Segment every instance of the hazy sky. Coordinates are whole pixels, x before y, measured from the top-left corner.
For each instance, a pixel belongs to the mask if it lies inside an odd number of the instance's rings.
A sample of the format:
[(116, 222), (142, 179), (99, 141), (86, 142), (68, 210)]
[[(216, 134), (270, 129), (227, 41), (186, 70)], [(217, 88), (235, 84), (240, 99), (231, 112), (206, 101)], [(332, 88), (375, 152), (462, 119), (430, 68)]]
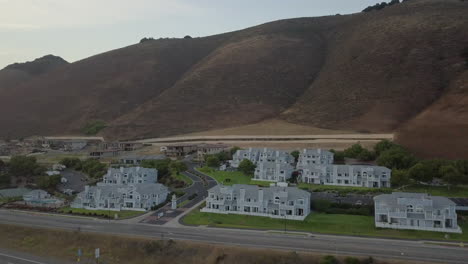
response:
[(137, 43), (143, 37), (163, 37), (204, 36), (236, 30), (275, 20), (296, 17), (332, 15), (338, 13), (344, 14), (358, 12), (367, 6), (383, 0), (0, 0), (0, 69), (11, 63), (32, 60), (47, 54), (58, 55), (71, 62), (78, 60), (106, 51)]

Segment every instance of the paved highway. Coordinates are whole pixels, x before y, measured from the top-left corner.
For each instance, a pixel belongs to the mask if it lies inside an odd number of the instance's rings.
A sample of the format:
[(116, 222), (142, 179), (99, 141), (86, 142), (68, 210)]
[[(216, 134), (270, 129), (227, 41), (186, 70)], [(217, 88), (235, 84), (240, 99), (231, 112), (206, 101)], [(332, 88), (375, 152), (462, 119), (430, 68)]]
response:
[(6, 224), (23, 225), (32, 227), (55, 228), (70, 230), (80, 230), (86, 232), (94, 232), (107, 234), (128, 235), (156, 238), (193, 241), (249, 247), (279, 249), (295, 251), (314, 252), (345, 255), (370, 256), (384, 258), (416, 260), (426, 262), (434, 262), (460, 264), (468, 264), (468, 248), (448, 247), (428, 244), (418, 241), (399, 240), (323, 235), (309, 235), (303, 236), (274, 233), (263, 231), (223, 229), (200, 227), (172, 227), (142, 224), (131, 224), (113, 221), (69, 217), (55, 216), (40, 214), (35, 214), (33, 218), (28, 213), (0, 210), (0, 224)]

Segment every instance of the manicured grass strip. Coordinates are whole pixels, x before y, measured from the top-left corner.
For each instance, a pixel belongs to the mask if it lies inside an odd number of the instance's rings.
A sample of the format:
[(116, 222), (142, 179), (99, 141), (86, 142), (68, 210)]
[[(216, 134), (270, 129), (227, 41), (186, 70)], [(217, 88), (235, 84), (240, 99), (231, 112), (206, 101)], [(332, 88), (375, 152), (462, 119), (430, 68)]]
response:
[(118, 219), (124, 219), (133, 218), (141, 215), (147, 212), (137, 211), (120, 211), (98, 210), (90, 210), (78, 208), (65, 207), (67, 208), (62, 208), (58, 211), (60, 212), (70, 214), (89, 216), (93, 216), (111, 218), (113, 219), (115, 214), (119, 215), (118, 216)]
[(278, 219), (273, 219), (265, 217), (238, 215), (232, 214), (228, 215), (208, 213), (203, 213), (198, 210), (194, 210), (183, 219), (184, 224), (197, 225), (206, 225), (218, 227), (247, 228), (270, 230), (284, 230), (286, 225), (286, 231), (306, 231), (318, 233), (365, 236), (413, 239), (453, 240), (462, 241), (468, 241), (468, 223), (462, 224), (463, 234), (450, 234), (448, 239), (444, 238), (445, 233), (421, 231), (409, 230), (399, 230), (375, 228), (374, 223), (374, 217), (370, 216), (346, 215), (332, 214), (312, 213), (303, 221), (298, 221)]
[(186, 200), (182, 202), (177, 205), (177, 208), (180, 208), (184, 206), (190, 202), (192, 201), (190, 200), (186, 199), (188, 200)]
[(193, 180), (189, 177), (183, 174), (178, 174), (174, 173), (170, 176), (180, 181), (186, 182), (185, 183), (185, 184), (187, 187), (193, 184)]
[(264, 187), (270, 186), (270, 182), (252, 180), (251, 177), (246, 175), (241, 172), (237, 171), (220, 171), (205, 167), (203, 168), (196, 169), (199, 171), (210, 176), (215, 179), (220, 183), (229, 186), (236, 184), (248, 184), (253, 185), (266, 186)]

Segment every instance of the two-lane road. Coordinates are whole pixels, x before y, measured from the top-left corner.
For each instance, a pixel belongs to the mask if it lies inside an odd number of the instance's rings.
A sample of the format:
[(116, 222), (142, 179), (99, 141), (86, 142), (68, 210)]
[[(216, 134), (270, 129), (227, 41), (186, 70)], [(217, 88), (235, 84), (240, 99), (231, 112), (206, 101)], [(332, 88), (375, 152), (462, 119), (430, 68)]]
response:
[(225, 229), (198, 227), (172, 227), (142, 224), (129, 224), (116, 221), (112, 222), (90, 219), (43, 215), (37, 214), (32, 217), (24, 213), (0, 210), (0, 223), (48, 228), (52, 227), (69, 230), (80, 230), (86, 232), (93, 232), (109, 234), (142, 236), (153, 238), (160, 238), (242, 246), (252, 248), (261, 248), (280, 249), (293, 251), (314, 252), (333, 254), (367, 256), (384, 258), (416, 260), (426, 262), (434, 262), (460, 264), (468, 264), (468, 248), (446, 247), (424, 243), (419, 241), (366, 238), (342, 236), (320, 235), (313, 234), (308, 236), (287, 235), (262, 231)]

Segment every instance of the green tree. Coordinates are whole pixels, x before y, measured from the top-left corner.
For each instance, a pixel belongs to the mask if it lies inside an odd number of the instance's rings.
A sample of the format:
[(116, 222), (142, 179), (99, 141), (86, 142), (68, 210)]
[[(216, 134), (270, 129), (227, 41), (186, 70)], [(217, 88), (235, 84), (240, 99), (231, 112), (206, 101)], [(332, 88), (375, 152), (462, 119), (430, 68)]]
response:
[(396, 146), (396, 144), (388, 140), (382, 140), (374, 146), (374, 151), (376, 155), (377, 156), (378, 156), (383, 152), (390, 149), (391, 148), (395, 146)]
[(334, 162), (344, 162), (345, 158), (344, 152), (342, 151), (337, 151), (333, 149), (329, 150), (333, 153), (334, 153)]
[(249, 160), (247, 159), (245, 159), (240, 162), (238, 169), (246, 175), (251, 175), (254, 173), (256, 166), (256, 165)]
[(372, 152), (366, 149), (364, 149), (358, 154), (357, 158), (362, 161), (371, 161), (375, 159), (375, 154)]
[(67, 167), (68, 168), (79, 170), (81, 170), (82, 163), (80, 159), (78, 158), (63, 158), (59, 163)]
[(381, 153), (377, 160), (377, 164), (380, 166), (384, 166), (393, 169), (408, 169), (414, 165), (417, 161), (415, 157), (405, 149), (401, 147), (395, 146)]
[(358, 158), (359, 154), (365, 149), (359, 144), (355, 144), (350, 147), (344, 150), (344, 153), (345, 157), (352, 158)]
[(455, 186), (461, 183), (461, 179), (462, 177), (460, 173), (455, 166), (451, 165), (445, 165), (440, 168), (440, 174), (444, 176), (442, 178), (444, 182), (448, 184), (449, 188), (451, 187), (449, 186)]
[(361, 262), (358, 258), (352, 257), (347, 257), (344, 259), (344, 263), (347, 264), (360, 264)]
[(53, 175), (51, 176), (42, 176), (39, 178), (37, 183), (40, 188), (43, 189), (55, 190), (56, 186), (60, 183), (61, 179), (61, 175)]
[(173, 173), (180, 174), (180, 172), (186, 171), (188, 169), (186, 165), (186, 164), (181, 161), (173, 161), (169, 164), (169, 168)]
[(159, 176), (163, 176), (169, 173), (169, 165), (171, 162), (171, 160), (169, 159), (165, 159), (163, 160), (143, 160), (140, 165), (141, 167), (148, 168), (152, 168), (157, 169), (158, 173)]
[(468, 160), (458, 160), (454, 162), (454, 165), (461, 175), (461, 183), (464, 184), (468, 184)]
[(418, 182), (424, 182), (428, 183), (432, 181), (433, 179), (433, 175), (431, 172), (430, 167), (421, 162), (418, 162), (418, 163), (411, 167), (408, 172), (410, 178)]
[(6, 169), (6, 163), (2, 160), (0, 160), (0, 171), (4, 169), (5, 167)]
[(330, 256), (325, 256), (320, 260), (320, 264), (339, 264), (339, 262), (337, 258), (333, 256), (328, 255)]
[(230, 153), (223, 151), (220, 152), (216, 154), (215, 153), (215, 157), (221, 162), (224, 162), (230, 159), (231, 158)]
[(34, 157), (19, 156), (15, 156), (13, 157), (12, 157), (9, 163), (9, 171), (11, 175), (16, 176), (27, 176), (25, 177), (33, 176), (37, 176), (41, 171), (38, 169), (40, 166), (37, 162), (36, 158)]
[(10, 185), (11, 179), (10, 175), (7, 173), (0, 173), (0, 187), (8, 187)]
[(93, 159), (90, 158), (82, 162), (82, 171), (90, 176), (91, 178), (98, 179), (102, 178), (103, 175), (106, 174), (107, 170), (107, 166), (97, 160)]
[(220, 165), (220, 161), (218, 157), (216, 156), (210, 156), (206, 159), (206, 163), (208, 167), (219, 167)]
[(234, 147), (230, 149), (230, 153), (231, 157), (239, 150), (242, 148), (235, 146)]
[(393, 170), (392, 172), (391, 183), (392, 187), (401, 187), (410, 184), (411, 182), (410, 178), (407, 171), (405, 170)]
[(295, 160), (295, 162), (297, 162), (299, 158), (300, 152), (297, 150), (291, 152), (291, 156), (293, 156)]

